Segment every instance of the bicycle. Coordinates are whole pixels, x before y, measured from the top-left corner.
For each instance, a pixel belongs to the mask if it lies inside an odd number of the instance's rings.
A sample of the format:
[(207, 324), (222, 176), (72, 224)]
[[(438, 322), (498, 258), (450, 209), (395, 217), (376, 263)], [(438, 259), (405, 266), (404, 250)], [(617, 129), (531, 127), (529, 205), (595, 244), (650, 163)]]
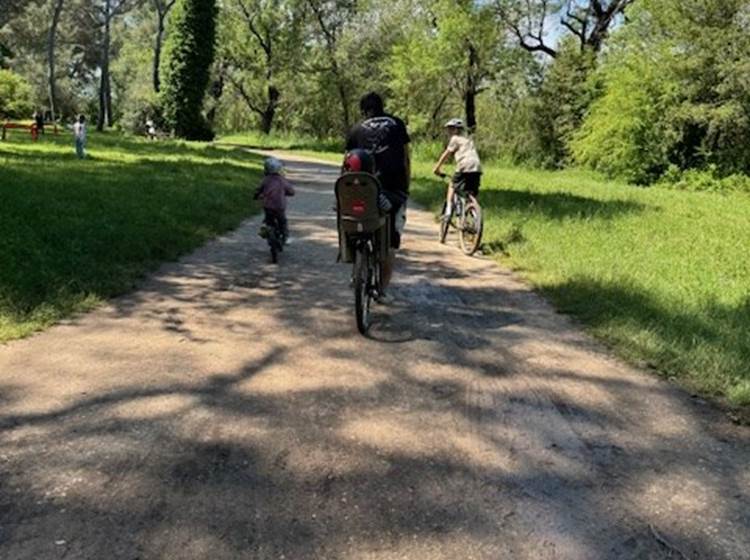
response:
[[(439, 239), (440, 243), (445, 243), (448, 232), (451, 226), (459, 232), (460, 245), (463, 252), (469, 256), (473, 255), (480, 246), (483, 230), (482, 209), (475, 196), (458, 186), (453, 189), (450, 216), (446, 211), (447, 202), (443, 204), (440, 221)], [(449, 176), (442, 172), (439, 176), (444, 179)]]
[(378, 203), (379, 183), (372, 174), (356, 172), (343, 174), (336, 182), (337, 213), (339, 225), (341, 256), (342, 262), (352, 262), (352, 285), (354, 293), (354, 303), (355, 317), (358, 330), (363, 336), (370, 328), (370, 313), (372, 301), (382, 292), (382, 266), (383, 252), (388, 250), (389, 217), (381, 213)]

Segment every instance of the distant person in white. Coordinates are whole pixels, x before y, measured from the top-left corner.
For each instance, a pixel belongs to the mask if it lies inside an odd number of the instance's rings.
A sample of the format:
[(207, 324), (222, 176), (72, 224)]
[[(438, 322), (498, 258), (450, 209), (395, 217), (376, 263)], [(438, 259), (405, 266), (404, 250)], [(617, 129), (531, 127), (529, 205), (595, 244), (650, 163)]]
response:
[(455, 159), (456, 167), (447, 195), (446, 204), (446, 215), (451, 216), (451, 204), (454, 188), (460, 188), (477, 198), (480, 185), (481, 175), (481, 162), (472, 138), (466, 135), (463, 121), (457, 117), (447, 122), (445, 126), (449, 137), (449, 141), (447, 147), (440, 157), (434, 169), (435, 175), (442, 176), (441, 168), (452, 155)]
[(79, 159), (85, 159), (86, 132), (86, 119), (84, 115), (79, 115), (78, 120), (74, 123), (73, 128), (75, 143), (76, 153)]

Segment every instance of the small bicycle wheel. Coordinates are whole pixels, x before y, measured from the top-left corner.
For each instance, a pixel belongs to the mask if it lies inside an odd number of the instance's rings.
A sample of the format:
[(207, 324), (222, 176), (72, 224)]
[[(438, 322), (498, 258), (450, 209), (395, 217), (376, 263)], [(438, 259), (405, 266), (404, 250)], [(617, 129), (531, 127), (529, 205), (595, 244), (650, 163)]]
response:
[(442, 209), (440, 217), (439, 243), (444, 244), (449, 230), (451, 217), (446, 215), (447, 203), (444, 203)]
[(354, 274), (355, 312), (357, 327), (361, 334), (366, 334), (370, 325), (370, 315), (371, 297), (369, 275), (369, 252), (366, 246), (362, 246), (357, 248), (355, 255)]
[(270, 250), (271, 256), (271, 262), (275, 264), (278, 262), (278, 253), (280, 252), (280, 248), (279, 239), (276, 232), (274, 228), (271, 228), (268, 234), (268, 238), (267, 239)]
[(463, 252), (467, 255), (473, 255), (479, 247), (481, 243), (483, 228), (481, 208), (476, 200), (472, 196), (465, 204), (460, 226), (459, 231), (460, 244)]

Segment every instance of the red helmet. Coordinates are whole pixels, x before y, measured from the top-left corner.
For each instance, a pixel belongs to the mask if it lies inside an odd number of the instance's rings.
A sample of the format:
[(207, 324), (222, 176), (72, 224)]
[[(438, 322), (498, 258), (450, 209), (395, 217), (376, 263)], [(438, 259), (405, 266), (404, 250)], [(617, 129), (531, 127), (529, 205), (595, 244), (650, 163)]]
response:
[(374, 173), (375, 169), (373, 157), (368, 151), (361, 149), (354, 149), (348, 152), (347, 152), (344, 158), (343, 169), (344, 172), (357, 172)]

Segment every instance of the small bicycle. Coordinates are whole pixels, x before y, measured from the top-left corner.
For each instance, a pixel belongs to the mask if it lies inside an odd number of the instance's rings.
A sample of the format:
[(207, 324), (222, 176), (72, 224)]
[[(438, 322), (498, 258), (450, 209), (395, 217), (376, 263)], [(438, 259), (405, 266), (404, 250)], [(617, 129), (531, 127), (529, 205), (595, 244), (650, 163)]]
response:
[[(461, 249), (468, 256), (473, 255), (481, 245), (483, 229), (482, 210), (480, 204), (474, 196), (460, 187), (454, 187), (450, 215), (446, 210), (446, 203), (443, 204), (440, 221), (439, 239), (441, 244), (445, 242), (450, 227), (458, 230)], [(441, 172), (440, 177), (446, 179), (447, 175)]]
[(266, 238), (270, 250), (271, 258), (271, 262), (275, 264), (278, 263), (278, 255), (283, 251), (283, 247), (286, 242), (286, 236), (278, 220), (274, 219), (270, 225), (267, 221), (262, 227), (261, 236)]

